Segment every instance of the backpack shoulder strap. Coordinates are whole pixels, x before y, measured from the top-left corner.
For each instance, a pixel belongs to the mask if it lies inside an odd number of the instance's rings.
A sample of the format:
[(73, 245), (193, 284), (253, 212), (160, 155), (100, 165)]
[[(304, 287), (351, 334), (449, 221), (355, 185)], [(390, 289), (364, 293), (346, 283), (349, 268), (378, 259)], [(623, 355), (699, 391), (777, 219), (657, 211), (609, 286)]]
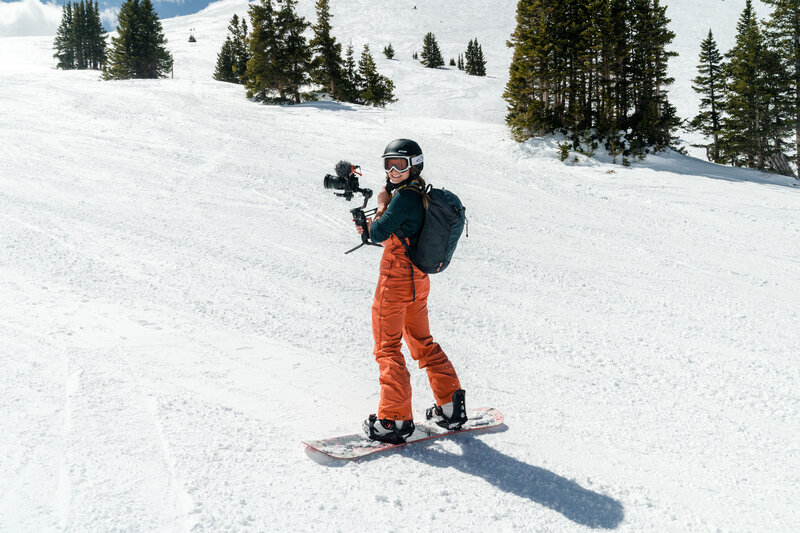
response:
[[(409, 189), (414, 191), (420, 194), (424, 194), (422, 188), (418, 182), (412, 180), (412, 182), (405, 184), (401, 186), (396, 189), (398, 192), (405, 189)], [(430, 189), (430, 184), (427, 188)]]

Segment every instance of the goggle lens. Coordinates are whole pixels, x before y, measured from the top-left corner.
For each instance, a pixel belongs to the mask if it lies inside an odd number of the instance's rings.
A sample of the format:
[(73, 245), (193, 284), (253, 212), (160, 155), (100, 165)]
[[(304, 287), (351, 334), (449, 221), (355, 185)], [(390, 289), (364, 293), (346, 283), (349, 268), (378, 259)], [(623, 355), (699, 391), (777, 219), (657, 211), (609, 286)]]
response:
[(393, 169), (399, 172), (404, 172), (410, 168), (411, 164), (409, 158), (399, 158), (396, 157), (392, 158), (384, 158), (384, 167), (387, 172), (391, 171)]

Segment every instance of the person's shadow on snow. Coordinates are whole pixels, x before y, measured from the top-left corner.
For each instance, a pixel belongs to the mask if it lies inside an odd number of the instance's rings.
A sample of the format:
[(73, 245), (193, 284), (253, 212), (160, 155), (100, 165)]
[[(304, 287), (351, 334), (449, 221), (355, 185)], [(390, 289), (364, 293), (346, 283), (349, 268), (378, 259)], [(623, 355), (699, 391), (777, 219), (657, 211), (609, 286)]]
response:
[(463, 451), (463, 455), (456, 455), (443, 452), (431, 447), (420, 449), (406, 448), (404, 455), (429, 465), (440, 468), (454, 468), (465, 473), (480, 477), (502, 490), (530, 500), (560, 513), (575, 523), (594, 528), (615, 529), (624, 519), (624, 508), (620, 502), (610, 497), (587, 489), (574, 482), (545, 469), (525, 463), (497, 451), (472, 435), (461, 435), (457, 440)]

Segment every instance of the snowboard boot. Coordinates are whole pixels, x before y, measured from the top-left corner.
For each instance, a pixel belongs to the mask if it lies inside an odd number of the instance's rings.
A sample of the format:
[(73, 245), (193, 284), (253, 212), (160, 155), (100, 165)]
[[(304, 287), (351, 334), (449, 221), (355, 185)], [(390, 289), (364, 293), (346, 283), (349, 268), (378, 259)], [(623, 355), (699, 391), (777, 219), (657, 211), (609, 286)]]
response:
[(465, 390), (459, 389), (453, 393), (452, 402), (440, 406), (434, 405), (433, 407), (426, 410), (426, 419), (434, 421), (438, 425), (443, 428), (451, 430), (460, 429), (467, 420), (467, 416), (465, 404)]
[(400, 444), (405, 443), (407, 438), (414, 432), (415, 428), (413, 421), (409, 420), (402, 421), (400, 420), (378, 419), (375, 414), (371, 414), (363, 423), (363, 429), (368, 438), (373, 440), (395, 444)]

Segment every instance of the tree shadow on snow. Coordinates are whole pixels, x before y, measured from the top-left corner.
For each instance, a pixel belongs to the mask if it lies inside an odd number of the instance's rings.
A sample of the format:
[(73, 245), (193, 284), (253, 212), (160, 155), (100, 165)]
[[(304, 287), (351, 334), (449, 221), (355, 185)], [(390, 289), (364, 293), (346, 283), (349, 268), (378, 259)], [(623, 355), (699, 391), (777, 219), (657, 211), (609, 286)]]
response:
[(356, 108), (351, 105), (346, 104), (336, 101), (311, 101), (292, 105), (291, 108), (315, 108), (323, 110), (336, 111), (355, 111)]
[(482, 478), (501, 490), (527, 499), (556, 511), (575, 523), (593, 528), (616, 529), (624, 518), (624, 508), (620, 502), (610, 497), (587, 489), (574, 482), (545, 469), (525, 463), (497, 451), (471, 435), (461, 435), (457, 441), (463, 452), (460, 456), (439, 450), (432, 445), (422, 449), (406, 448), (403, 455), (437, 468), (452, 468), (468, 474)]
[(795, 178), (742, 167), (736, 167), (718, 164), (678, 153), (672, 149), (667, 151), (648, 156), (644, 161), (635, 163), (639, 167), (696, 177), (703, 177), (732, 182), (749, 182), (778, 187), (798, 188), (800, 184)]

